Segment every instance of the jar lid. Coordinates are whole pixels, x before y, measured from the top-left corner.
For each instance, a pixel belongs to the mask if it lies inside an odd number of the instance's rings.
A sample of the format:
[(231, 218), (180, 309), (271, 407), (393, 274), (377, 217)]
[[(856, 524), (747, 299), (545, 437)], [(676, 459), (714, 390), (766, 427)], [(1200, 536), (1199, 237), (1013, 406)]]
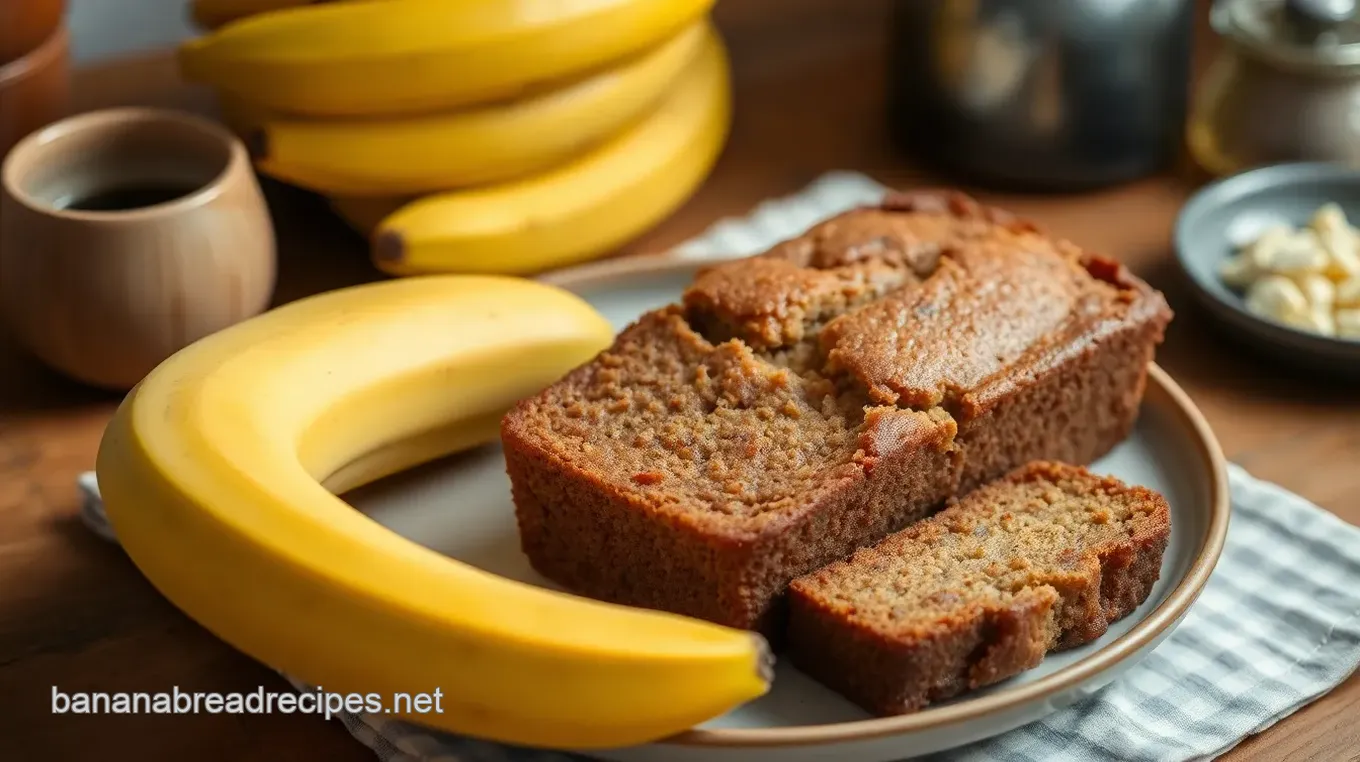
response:
[(1357, 16), (1357, 0), (1218, 0), (1213, 7), (1212, 24), (1218, 32), (1279, 63), (1312, 68), (1360, 67), (1360, 20)]

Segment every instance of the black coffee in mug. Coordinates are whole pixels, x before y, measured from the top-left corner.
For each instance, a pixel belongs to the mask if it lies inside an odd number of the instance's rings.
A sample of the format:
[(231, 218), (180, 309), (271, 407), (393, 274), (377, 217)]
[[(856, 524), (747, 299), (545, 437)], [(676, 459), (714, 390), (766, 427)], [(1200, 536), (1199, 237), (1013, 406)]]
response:
[(74, 211), (126, 211), (149, 207), (177, 200), (195, 192), (197, 188), (187, 185), (153, 184), (117, 186), (97, 190), (87, 194), (69, 196), (58, 201), (57, 208)]

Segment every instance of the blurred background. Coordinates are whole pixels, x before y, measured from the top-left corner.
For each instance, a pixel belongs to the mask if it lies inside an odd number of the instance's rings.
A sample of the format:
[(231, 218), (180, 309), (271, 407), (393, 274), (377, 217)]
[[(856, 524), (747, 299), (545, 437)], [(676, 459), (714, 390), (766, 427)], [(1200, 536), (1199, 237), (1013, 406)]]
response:
[(75, 62), (84, 63), (120, 55), (165, 47), (192, 35), (186, 10), (187, 0), (70, 0), (69, 17), (73, 39), (72, 55)]

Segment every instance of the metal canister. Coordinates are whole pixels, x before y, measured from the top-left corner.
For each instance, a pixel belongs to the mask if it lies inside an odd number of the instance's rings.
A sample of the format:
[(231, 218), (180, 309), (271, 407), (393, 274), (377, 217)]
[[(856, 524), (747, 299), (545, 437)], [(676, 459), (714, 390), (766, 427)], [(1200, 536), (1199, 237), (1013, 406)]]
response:
[(1189, 88), (1194, 2), (1183, 0), (897, 0), (894, 10), (890, 73), (890, 117), (894, 134), (916, 157), (985, 183), (1047, 190), (1070, 190), (1114, 184), (1156, 171), (1175, 159), (1182, 145)]

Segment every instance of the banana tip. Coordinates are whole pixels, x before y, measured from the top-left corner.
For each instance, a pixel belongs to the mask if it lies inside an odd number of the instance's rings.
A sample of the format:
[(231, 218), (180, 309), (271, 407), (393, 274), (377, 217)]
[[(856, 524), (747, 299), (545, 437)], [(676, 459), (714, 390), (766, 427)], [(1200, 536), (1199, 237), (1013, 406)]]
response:
[[(192, 58), (193, 55), (207, 47), (209, 40), (208, 35), (200, 35), (182, 41), (178, 47), (177, 52), (182, 61), (187, 58)], [(196, 20), (196, 23), (206, 25), (208, 22)]]
[(204, 82), (198, 63), (198, 52), (206, 45), (205, 38), (201, 37), (187, 40), (181, 43), (176, 51), (176, 62), (180, 74), (187, 82)]
[(380, 231), (375, 235), (372, 246), (373, 256), (376, 261), (386, 263), (393, 263), (400, 262), (404, 256), (404, 243), (400, 234), (392, 231)]

